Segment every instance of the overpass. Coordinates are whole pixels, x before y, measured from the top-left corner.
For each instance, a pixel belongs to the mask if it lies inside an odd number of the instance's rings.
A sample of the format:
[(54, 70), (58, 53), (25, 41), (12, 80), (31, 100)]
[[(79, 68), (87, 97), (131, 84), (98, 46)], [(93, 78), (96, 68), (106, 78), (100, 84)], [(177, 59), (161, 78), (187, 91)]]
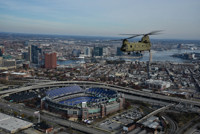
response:
[(150, 113), (139, 120), (138, 119), (137, 123), (141, 123), (148, 118), (152, 116), (157, 114), (158, 113), (163, 111), (169, 108), (175, 104), (169, 104), (169, 105), (162, 107)]
[(42, 83), (36, 85), (24, 87), (9, 90), (1, 91), (0, 90), (0, 95), (12, 93), (14, 93), (31, 90), (47, 89), (66, 86), (72, 85), (76, 85), (76, 84), (83, 87), (100, 87), (115, 90), (119, 92), (126, 93), (124, 94), (134, 95), (136, 96), (149, 98), (158, 100), (173, 103), (177, 103), (182, 102), (186, 104), (194, 105), (200, 107), (200, 102), (186, 99), (182, 99), (180, 98), (167, 96), (158, 94), (152, 93), (147, 92), (133, 89), (132, 88), (117, 86), (118, 85), (114, 85), (103, 83), (94, 82), (86, 81), (56, 81), (52, 82)]

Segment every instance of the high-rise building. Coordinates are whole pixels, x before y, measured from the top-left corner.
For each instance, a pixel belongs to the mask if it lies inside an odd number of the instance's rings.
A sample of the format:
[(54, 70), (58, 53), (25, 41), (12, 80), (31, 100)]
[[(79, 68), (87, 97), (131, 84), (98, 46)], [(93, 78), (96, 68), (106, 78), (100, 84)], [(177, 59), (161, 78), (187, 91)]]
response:
[(57, 67), (57, 56), (55, 55), (58, 55), (54, 52), (55, 53), (45, 53), (45, 68), (49, 69), (53, 69)]
[(28, 61), (32, 62), (31, 61), (31, 46), (28, 46)]
[(103, 47), (94, 47), (93, 55), (96, 56), (103, 56)]
[(3, 67), (12, 68), (16, 68), (16, 60), (14, 59), (3, 59), (3, 64), (2, 62)]
[(29, 61), (29, 53), (27, 52), (23, 52), (22, 54), (22, 58), (26, 60), (27, 61)]
[(3, 56), (2, 50), (0, 48), (0, 56)]
[(3, 57), (0, 57), (0, 66), (2, 66), (3, 61)]
[(28, 41), (25, 41), (24, 44), (24, 46), (28, 46)]
[(93, 48), (90, 47), (86, 47), (84, 52), (85, 56), (90, 57), (92, 56), (92, 52), (91, 49)]
[(4, 52), (4, 46), (0, 46), (0, 56), (3, 56)]
[(78, 57), (79, 57), (79, 56), (81, 52), (81, 50), (75, 49), (73, 49), (72, 54), (73, 56)]
[(42, 49), (40, 48), (37, 47), (39, 46), (31, 45), (31, 52), (30, 50), (31, 54), (31, 62), (35, 64), (40, 65), (42, 61)]
[(109, 51), (108, 47), (104, 47), (103, 50), (103, 56), (108, 56), (109, 55)]
[(120, 47), (117, 47), (117, 56), (122, 56), (123, 54), (123, 52), (122, 52)]

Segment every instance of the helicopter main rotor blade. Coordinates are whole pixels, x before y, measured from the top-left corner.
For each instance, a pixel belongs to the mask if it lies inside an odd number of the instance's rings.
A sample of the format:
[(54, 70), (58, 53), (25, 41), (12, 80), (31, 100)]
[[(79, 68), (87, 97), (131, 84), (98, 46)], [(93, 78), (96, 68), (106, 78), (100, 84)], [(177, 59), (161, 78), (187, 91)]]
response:
[(160, 32), (164, 31), (162, 30), (155, 30), (157, 31), (152, 31), (148, 33), (142, 34), (119, 34), (122, 35), (131, 35), (135, 36), (148, 35), (155, 35), (160, 34)]
[(127, 38), (125, 38), (113, 40), (102, 41), (105, 42), (109, 42), (118, 41), (122, 41), (127, 39), (131, 39), (142, 35), (144, 36), (149, 35), (155, 35), (160, 34), (161, 31), (164, 31), (162, 30), (155, 30), (157, 31), (153, 31), (145, 34), (119, 34), (122, 35), (133, 35)]
[(137, 34), (130, 37), (124, 39), (129, 39), (134, 38), (142, 35), (139, 34)]
[(146, 34), (142, 34), (145, 35), (155, 35), (162, 34), (160, 32), (164, 31), (162, 30), (155, 30), (157, 31), (153, 31)]
[(125, 39), (119, 39), (115, 40), (109, 40), (110, 42), (117, 41), (123, 41)]
[(114, 40), (103, 40), (99, 42), (108, 42), (119, 41), (123, 41), (123, 39), (118, 39)]
[(138, 34), (118, 34), (121, 35), (133, 35), (131, 36), (136, 35), (140, 35)]
[(132, 36), (127, 38), (120, 39), (114, 40), (109, 40), (112, 41), (122, 41), (126, 39), (129, 39), (134, 38), (141, 35), (137, 34), (136, 36), (136, 34)]

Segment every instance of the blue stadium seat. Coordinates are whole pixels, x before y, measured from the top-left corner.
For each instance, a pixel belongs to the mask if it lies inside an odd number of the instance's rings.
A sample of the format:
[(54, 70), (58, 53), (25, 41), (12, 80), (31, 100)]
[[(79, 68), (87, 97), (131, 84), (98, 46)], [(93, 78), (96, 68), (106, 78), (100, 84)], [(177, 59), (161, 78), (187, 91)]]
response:
[(60, 88), (48, 91), (46, 93), (49, 97), (53, 98), (61, 96), (68, 94), (80, 92), (83, 92), (83, 89), (78, 86), (70, 86), (72, 87), (68, 87)]

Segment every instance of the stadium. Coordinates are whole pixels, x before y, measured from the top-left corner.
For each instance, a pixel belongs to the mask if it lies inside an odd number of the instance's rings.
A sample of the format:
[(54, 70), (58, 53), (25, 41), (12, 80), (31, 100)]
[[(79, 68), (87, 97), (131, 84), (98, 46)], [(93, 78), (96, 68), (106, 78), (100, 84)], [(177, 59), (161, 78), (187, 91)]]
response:
[(60, 88), (51, 89), (45, 92), (45, 96), (41, 101), (41, 108), (49, 111), (52, 112), (58, 113), (63, 115), (64, 114), (68, 116), (69, 117), (85, 119), (97, 118), (101, 118), (113, 112), (123, 109), (123, 106), (125, 101), (123, 96), (119, 94), (118, 93), (117, 91), (104, 88), (97, 87), (93, 87), (87, 88), (84, 89), (77, 85), (70, 85), (72, 86), (67, 86)]

